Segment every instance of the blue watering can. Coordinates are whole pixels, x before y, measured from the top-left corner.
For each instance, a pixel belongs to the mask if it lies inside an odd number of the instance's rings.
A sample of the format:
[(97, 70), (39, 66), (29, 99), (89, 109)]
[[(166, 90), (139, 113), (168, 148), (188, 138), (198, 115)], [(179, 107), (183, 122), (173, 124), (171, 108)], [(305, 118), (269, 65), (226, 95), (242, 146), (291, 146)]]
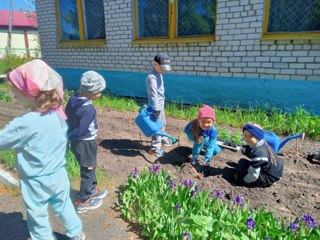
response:
[(157, 121), (152, 121), (151, 118), (152, 110), (145, 105), (144, 105), (140, 108), (138, 116), (135, 118), (135, 122), (140, 129), (146, 137), (150, 137), (153, 135), (163, 136), (172, 139), (172, 144), (178, 142), (178, 139), (168, 134), (160, 131), (163, 127), (159, 119), (155, 120)]
[(285, 144), (289, 141), (293, 139), (299, 138), (303, 140), (305, 135), (304, 133), (299, 134), (290, 136), (285, 139), (282, 142), (280, 138), (280, 137), (275, 134), (274, 132), (264, 131), (264, 138), (267, 142), (274, 150), (277, 154)]

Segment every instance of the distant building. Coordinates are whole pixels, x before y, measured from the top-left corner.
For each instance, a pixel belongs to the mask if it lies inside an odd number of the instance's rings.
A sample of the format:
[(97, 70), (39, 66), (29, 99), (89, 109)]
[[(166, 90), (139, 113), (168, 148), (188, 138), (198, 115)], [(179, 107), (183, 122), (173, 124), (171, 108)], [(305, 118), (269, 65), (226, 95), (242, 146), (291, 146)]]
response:
[[(12, 33), (11, 37), (12, 41), (11, 43), (12, 53), (13, 53), (19, 56), (32, 57), (39, 57), (39, 45), (38, 26), (36, 13), (32, 12), (13, 11), (12, 22)], [(9, 23), (9, 10), (0, 10), (0, 58), (2, 58), (6, 51), (8, 35)]]

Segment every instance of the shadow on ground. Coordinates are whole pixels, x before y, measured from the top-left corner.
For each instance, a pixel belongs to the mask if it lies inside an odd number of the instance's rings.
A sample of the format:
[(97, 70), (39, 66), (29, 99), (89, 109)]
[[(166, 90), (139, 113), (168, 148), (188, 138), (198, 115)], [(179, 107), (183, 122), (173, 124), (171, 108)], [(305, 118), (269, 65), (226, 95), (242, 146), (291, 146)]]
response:
[[(23, 215), (21, 212), (17, 212), (7, 213), (0, 212), (0, 239), (3, 240), (25, 240), (30, 239), (30, 235), (28, 230), (27, 221), (23, 219)], [(57, 240), (67, 240), (70, 239), (66, 236), (62, 234), (55, 232), (54, 231), (55, 237), (56, 235)]]
[(122, 139), (103, 139), (98, 145), (102, 147), (110, 150), (112, 154), (116, 155), (120, 155), (130, 157), (135, 157), (139, 156), (143, 158), (146, 162), (152, 163), (143, 154), (148, 152), (149, 146), (142, 145), (143, 141), (138, 140)]

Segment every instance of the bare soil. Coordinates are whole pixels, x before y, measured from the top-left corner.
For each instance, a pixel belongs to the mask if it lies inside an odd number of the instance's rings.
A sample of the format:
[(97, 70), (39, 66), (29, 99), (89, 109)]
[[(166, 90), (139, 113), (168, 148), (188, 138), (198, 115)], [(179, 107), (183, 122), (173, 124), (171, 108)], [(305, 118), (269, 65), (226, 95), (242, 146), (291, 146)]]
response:
[[(249, 188), (233, 185), (230, 180), (234, 172), (233, 167), (242, 156), (241, 152), (234, 152), (227, 149), (222, 149), (221, 153), (212, 160), (208, 176), (201, 179), (196, 179), (197, 173), (189, 163), (189, 157), (192, 145), (181, 132), (187, 121), (168, 118), (167, 133), (179, 138), (179, 142), (171, 147), (163, 147), (167, 154), (161, 158), (148, 154), (150, 139), (144, 136), (135, 124), (133, 119), (137, 116), (137, 112), (121, 112), (105, 109), (98, 109), (98, 119), (100, 126), (98, 140), (99, 144), (98, 155), (98, 162), (100, 167), (105, 173), (107, 177), (107, 187), (110, 191), (108, 207), (103, 209), (105, 215), (109, 217), (105, 224), (104, 228), (108, 228), (112, 221), (117, 221), (119, 230), (127, 233), (111, 239), (140, 239), (138, 228), (127, 223), (120, 218), (120, 214), (114, 203), (118, 200), (119, 189), (123, 184), (132, 170), (136, 167), (140, 171), (153, 164), (158, 164), (182, 181), (186, 179), (197, 180), (202, 190), (212, 191), (216, 189), (223, 190), (226, 201), (232, 202), (236, 196), (241, 195), (249, 203), (249, 207), (254, 208), (264, 207), (268, 211), (272, 211), (277, 218), (284, 217), (287, 221), (300, 217), (304, 214), (311, 214), (320, 224), (320, 165), (309, 162), (306, 157), (320, 147), (319, 142), (309, 140), (307, 135), (304, 141), (300, 140), (292, 140), (281, 149), (280, 154), (284, 162), (284, 174), (282, 179), (273, 186), (266, 188)], [(12, 103), (0, 103), (0, 126), (2, 126), (14, 117), (20, 115), (22, 110)], [(240, 129), (230, 129), (235, 131)], [(84, 213), (83, 218), (87, 218)]]

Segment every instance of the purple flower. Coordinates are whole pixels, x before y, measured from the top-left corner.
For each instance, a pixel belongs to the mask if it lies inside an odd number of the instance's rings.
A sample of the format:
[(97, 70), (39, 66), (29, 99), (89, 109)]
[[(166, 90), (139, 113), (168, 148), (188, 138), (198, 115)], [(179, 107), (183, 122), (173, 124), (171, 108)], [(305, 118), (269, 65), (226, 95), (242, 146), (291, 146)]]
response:
[(219, 189), (215, 189), (217, 190), (214, 190), (215, 195), (216, 193), (217, 198), (222, 199), (223, 197), (223, 191)]
[(130, 174), (132, 178), (138, 178), (139, 174), (139, 173), (136, 167), (135, 168), (133, 171), (132, 170)]
[(196, 194), (196, 193), (200, 191), (200, 186), (199, 187), (198, 185), (194, 187), (196, 188), (189, 193), (194, 197)]
[(243, 205), (243, 197), (241, 196), (237, 196), (234, 200), (234, 204), (237, 205), (239, 205), (241, 208)]
[(169, 182), (170, 188), (174, 188), (176, 185), (175, 181), (173, 180), (175, 179), (173, 179), (169, 180)]
[(245, 224), (246, 224), (247, 228), (250, 229), (254, 228), (256, 225), (255, 221), (251, 218), (248, 218)]
[(268, 237), (263, 240), (271, 240), (271, 238), (268, 238)]
[(157, 174), (161, 173), (160, 172), (160, 165), (153, 165), (152, 167), (148, 167), (149, 171), (151, 171)]
[(182, 236), (182, 240), (191, 240), (191, 235), (188, 233), (183, 233)]
[(291, 228), (293, 233), (296, 233), (294, 232), (298, 229), (299, 225), (297, 222), (292, 222), (288, 224), (288, 228), (289, 226)]
[(192, 187), (194, 185), (194, 181), (191, 180), (187, 181), (189, 180), (184, 180), (183, 183), (184, 186), (187, 187)]
[(306, 214), (301, 217), (302, 220), (310, 229), (314, 227), (317, 227), (316, 221), (312, 218), (310, 214)]
[(181, 208), (181, 207), (180, 203), (176, 203), (175, 207), (178, 212)]

